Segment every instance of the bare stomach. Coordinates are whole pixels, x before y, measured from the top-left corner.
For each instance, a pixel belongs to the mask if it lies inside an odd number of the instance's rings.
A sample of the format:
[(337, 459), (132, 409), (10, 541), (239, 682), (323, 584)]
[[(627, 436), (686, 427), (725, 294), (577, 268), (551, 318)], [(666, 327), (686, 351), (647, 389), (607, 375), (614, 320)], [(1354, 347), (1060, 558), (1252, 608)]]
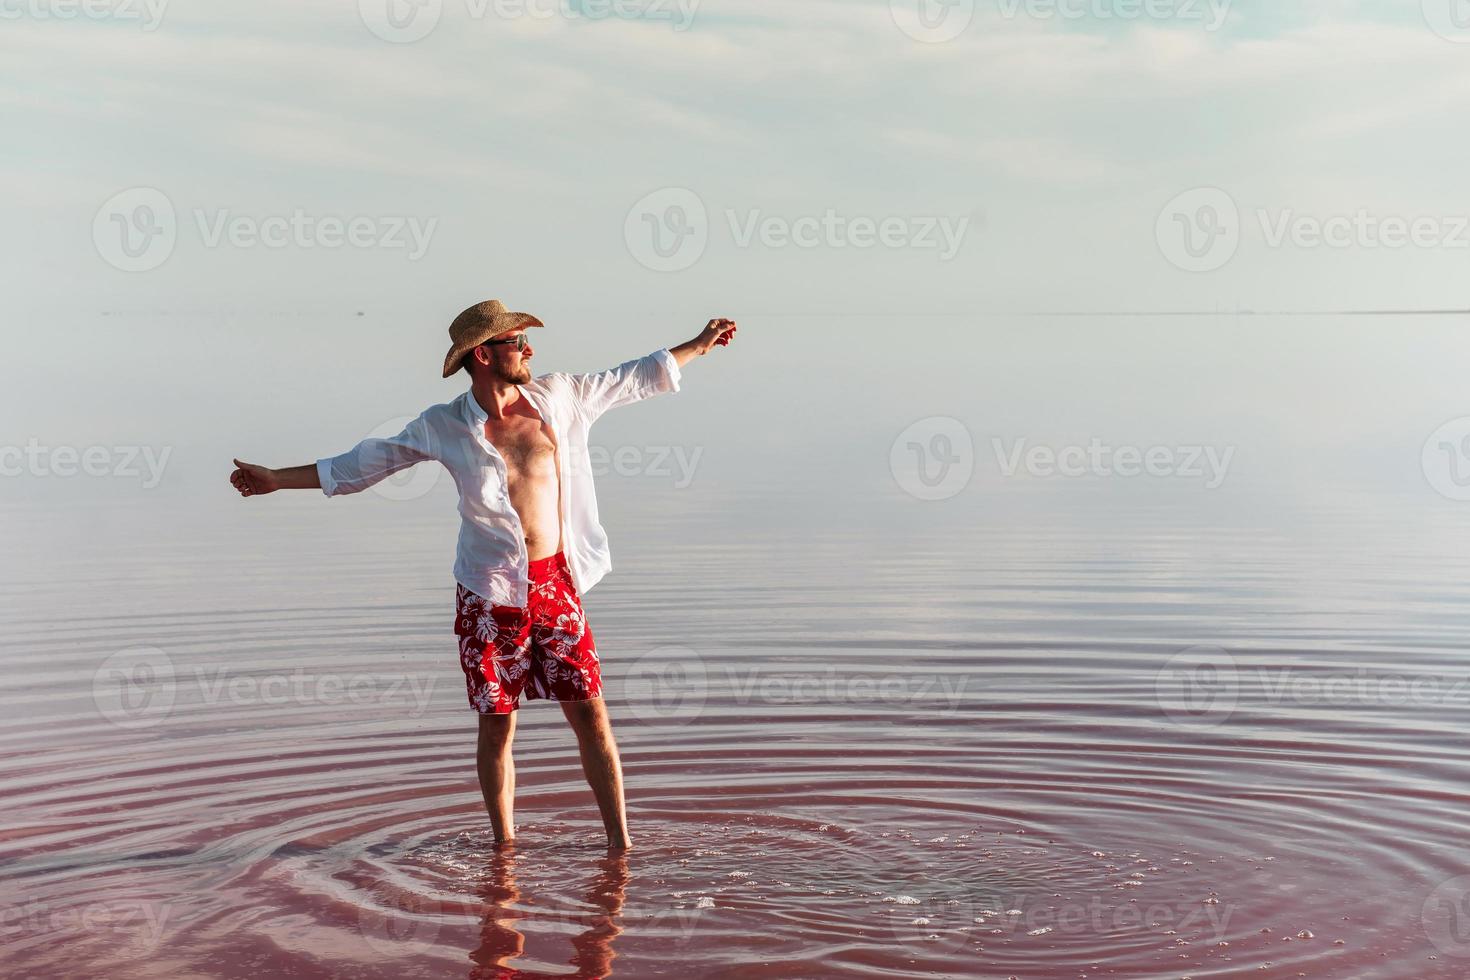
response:
[(532, 561), (552, 556), (562, 549), (562, 542), (559, 499), (559, 483), (554, 469), (548, 468), (548, 472), (533, 474), (521, 474), (511, 473), (508, 490), (511, 503), (519, 515), (525, 537), (528, 559)]

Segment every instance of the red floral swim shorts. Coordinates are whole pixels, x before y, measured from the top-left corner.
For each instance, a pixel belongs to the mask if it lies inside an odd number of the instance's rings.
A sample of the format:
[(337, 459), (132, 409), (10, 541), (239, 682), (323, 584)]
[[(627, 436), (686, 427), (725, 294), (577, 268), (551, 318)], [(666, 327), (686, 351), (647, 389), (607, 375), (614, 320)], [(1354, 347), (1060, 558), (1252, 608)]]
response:
[(457, 591), (456, 628), (470, 705), (482, 714), (502, 714), (517, 710), (523, 691), (527, 700), (586, 701), (602, 695), (599, 657), (563, 552), (530, 562), (527, 608), (496, 605), (459, 584)]

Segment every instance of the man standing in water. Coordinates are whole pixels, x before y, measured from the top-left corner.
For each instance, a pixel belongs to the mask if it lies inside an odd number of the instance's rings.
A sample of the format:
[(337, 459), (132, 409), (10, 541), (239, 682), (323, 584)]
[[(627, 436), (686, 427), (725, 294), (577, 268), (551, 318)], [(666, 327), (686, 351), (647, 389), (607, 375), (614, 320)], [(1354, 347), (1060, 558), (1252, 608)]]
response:
[(729, 343), (737, 328), (733, 320), (713, 319), (695, 339), (592, 374), (548, 373), (532, 379), (527, 328), (545, 326), (533, 315), (510, 312), (496, 299), (466, 309), (450, 326), (451, 346), (442, 371), (445, 379), (462, 369), (471, 379), (471, 388), (451, 402), (428, 408), (395, 437), (365, 440), (346, 453), (302, 466), (274, 469), (235, 460), (230, 482), (245, 498), (285, 489), (320, 488), (328, 497), (358, 492), (415, 463), (436, 460), (448, 469), (459, 488), (461, 523), (454, 574), (457, 581), (456, 631), (471, 706), (479, 712), (477, 771), (496, 843), (513, 842), (515, 772), (511, 749), (520, 697), (558, 701), (577, 738), (584, 772), (599, 806), (610, 849), (629, 849), (620, 760), (602, 695), (600, 664), (579, 598), (611, 568), (607, 537), (599, 522), (587, 445), (589, 427), (608, 409), (679, 389), (681, 369), (692, 359)]

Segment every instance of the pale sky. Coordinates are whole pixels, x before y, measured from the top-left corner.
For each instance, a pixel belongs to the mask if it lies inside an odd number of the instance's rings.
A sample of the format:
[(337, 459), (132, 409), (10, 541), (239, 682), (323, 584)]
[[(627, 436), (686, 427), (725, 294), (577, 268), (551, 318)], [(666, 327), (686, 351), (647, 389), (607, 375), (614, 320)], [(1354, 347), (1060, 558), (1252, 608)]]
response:
[[(949, 8), (882, 1), (620, 0), (634, 17), (576, 18), (598, 0), (421, 0), (390, 0), (98, 1), (89, 17), (64, 0), (0, 0), (6, 211), (0, 258), (7, 271), (3, 410), (17, 430), (4, 439), (154, 439), (209, 455), (219, 443), (277, 466), (344, 449), (375, 424), (454, 396), (462, 385), (437, 379), (447, 323), (465, 305), (494, 296), (546, 319), (536, 370), (592, 370), (689, 338), (712, 315), (739, 318), (742, 344), (690, 369), (690, 397), (663, 432), (718, 431), (731, 447), (805, 449), (782, 415), (794, 403), (825, 440), (869, 440), (879, 455), (902, 426), (927, 413), (961, 416), (986, 433), (1006, 411), (1020, 428), (1173, 426), (1206, 435), (1229, 421), (1281, 440), (1341, 437), (1334, 424), (1381, 407), (1408, 414), (1373, 459), (1470, 410), (1458, 401), (1470, 351), (1458, 330), (1435, 326), (1404, 347), (1407, 320), (1348, 330), (1291, 320), (1252, 326), (1225, 319), (1178, 331), (1118, 320), (1022, 321), (1004, 315), (1048, 311), (1312, 310), (1470, 307), (1466, 113), (1470, 102), (1470, 6), (1458, 0), (1272, 3), (1255, 0), (958, 0)], [(1130, 367), (1198, 380), (1129, 401)]]

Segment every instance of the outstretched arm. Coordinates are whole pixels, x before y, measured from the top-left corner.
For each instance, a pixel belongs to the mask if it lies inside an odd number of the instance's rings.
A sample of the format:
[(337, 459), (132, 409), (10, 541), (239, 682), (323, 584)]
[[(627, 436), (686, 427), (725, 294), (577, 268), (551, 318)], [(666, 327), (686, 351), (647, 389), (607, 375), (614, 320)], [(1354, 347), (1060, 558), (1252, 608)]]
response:
[(319, 460), (314, 464), (274, 469), (234, 460), (237, 468), (231, 473), (231, 483), (245, 497), (273, 492), (280, 489), (321, 489), (328, 496), (357, 493), (416, 463), (437, 458), (437, 438), (428, 423), (427, 412), (412, 420), (399, 434), (385, 438), (369, 437), (344, 454)]
[(320, 489), (320, 481), (316, 464), (310, 464), (280, 469), (272, 469), (234, 459), (236, 467), (230, 477), (232, 485), (245, 497), (273, 492), (282, 489)]
[(709, 352), (713, 347), (727, 345), (736, 328), (733, 319), (716, 319), (711, 321), (696, 338), (674, 347), (662, 348), (645, 357), (635, 358), (613, 368), (598, 372), (565, 375), (583, 416), (589, 426), (610, 409), (645, 399), (661, 393), (678, 391), (682, 366), (694, 358)]
[(707, 353), (715, 346), (727, 346), (736, 330), (736, 323), (733, 319), (717, 318), (710, 321), (698, 337), (669, 349), (681, 369), (694, 358)]

